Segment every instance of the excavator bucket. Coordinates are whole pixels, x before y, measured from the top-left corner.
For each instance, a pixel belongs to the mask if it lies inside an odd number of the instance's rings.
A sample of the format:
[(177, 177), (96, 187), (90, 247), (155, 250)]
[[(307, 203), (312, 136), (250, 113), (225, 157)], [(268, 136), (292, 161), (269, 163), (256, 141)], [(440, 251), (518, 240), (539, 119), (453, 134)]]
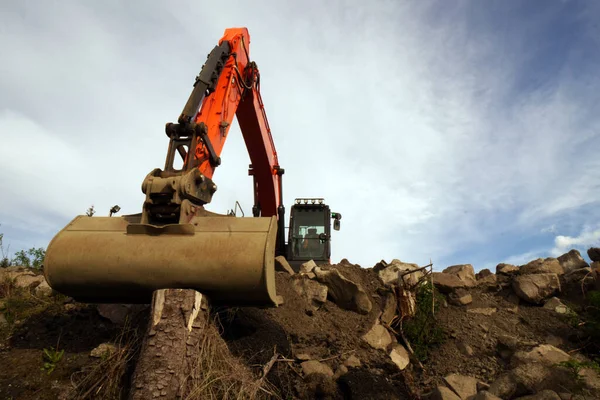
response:
[(53, 238), (48, 247), (44, 264), (44, 273), (50, 287), (81, 302), (94, 303), (150, 303), (153, 291), (168, 288), (194, 289), (206, 295), (212, 303), (234, 306), (249, 306), (270, 307), (278, 305), (275, 289), (274, 255), (276, 243), (277, 223), (276, 217), (239, 218), (222, 216), (194, 218), (187, 224), (176, 224), (161, 226), (136, 223), (125, 217), (89, 217), (85, 215), (77, 217)]

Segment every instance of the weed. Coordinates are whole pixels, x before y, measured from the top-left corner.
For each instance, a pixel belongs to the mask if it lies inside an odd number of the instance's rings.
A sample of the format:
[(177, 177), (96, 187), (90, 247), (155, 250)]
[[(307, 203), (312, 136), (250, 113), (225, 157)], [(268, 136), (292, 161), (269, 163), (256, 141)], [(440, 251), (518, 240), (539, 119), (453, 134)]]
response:
[(56, 367), (57, 363), (63, 358), (64, 350), (60, 350), (50, 347), (50, 349), (43, 348), (43, 361), (44, 359), (43, 365), (41, 369), (42, 371), (46, 371), (48, 375), (52, 373)]

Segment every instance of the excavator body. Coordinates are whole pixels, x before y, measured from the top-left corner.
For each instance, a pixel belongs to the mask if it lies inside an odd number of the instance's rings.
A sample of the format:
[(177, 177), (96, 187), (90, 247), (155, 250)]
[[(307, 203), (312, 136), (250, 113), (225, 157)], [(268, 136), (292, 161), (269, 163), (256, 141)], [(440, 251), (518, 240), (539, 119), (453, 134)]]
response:
[[(149, 303), (155, 289), (194, 289), (204, 294), (214, 303), (233, 306), (274, 307), (282, 302), (275, 289), (274, 259), (276, 255), (286, 255), (293, 261), (305, 262), (311, 253), (290, 251), (309, 230), (310, 215), (329, 220), (331, 213), (320, 202), (311, 212), (309, 206), (294, 204), (291, 220), (289, 242), (285, 243), (285, 209), (283, 205), (282, 177), (285, 171), (280, 166), (260, 94), (260, 75), (256, 63), (250, 61), (249, 50), (250, 37), (246, 28), (226, 29), (224, 35), (209, 55), (194, 83), (194, 87), (176, 123), (167, 123), (165, 129), (169, 142), (164, 168), (155, 168), (144, 179), (141, 187), (145, 197), (141, 213), (119, 217), (105, 217), (77, 216), (50, 241), (44, 262), (44, 275), (52, 288), (81, 302), (98, 303)], [(249, 173), (254, 183), (253, 217), (236, 217), (229, 214), (217, 214), (204, 209), (218, 188), (212, 179), (216, 168), (222, 163), (220, 157), (233, 117), (237, 117), (251, 161)], [(329, 228), (321, 223), (319, 244), (327, 244), (316, 256), (316, 260), (329, 260)], [(339, 229), (339, 218), (333, 222)]]

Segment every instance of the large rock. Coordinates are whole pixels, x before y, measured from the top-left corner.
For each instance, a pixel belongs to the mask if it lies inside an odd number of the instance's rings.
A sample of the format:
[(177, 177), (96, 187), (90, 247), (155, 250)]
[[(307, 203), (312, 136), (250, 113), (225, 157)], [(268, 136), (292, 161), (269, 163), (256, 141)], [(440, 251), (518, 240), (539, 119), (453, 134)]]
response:
[(326, 302), (327, 298), (328, 290), (327, 286), (303, 276), (297, 276), (292, 282), (292, 286), (296, 292), (306, 300), (310, 304), (315, 307), (319, 307), (321, 305)]
[(592, 268), (588, 267), (572, 270), (564, 275), (564, 280), (567, 285), (574, 285), (579, 289), (582, 285), (589, 288), (589, 287), (594, 286), (596, 278), (595, 277)]
[(534, 363), (539, 363), (551, 367), (556, 364), (570, 360), (571, 358), (567, 353), (551, 345), (545, 344), (538, 346), (528, 352), (522, 351), (516, 352), (511, 359), (511, 365), (514, 367)]
[(332, 369), (328, 365), (315, 360), (309, 360), (311, 361), (306, 361), (300, 364), (304, 377), (313, 374), (319, 374), (324, 375), (329, 377), (333, 377), (334, 373)]
[(372, 304), (369, 297), (360, 285), (346, 278), (336, 269), (328, 270), (322, 270), (318, 267), (313, 270), (318, 281), (324, 284), (328, 287), (328, 296), (341, 308), (357, 312), (361, 314), (368, 314), (372, 308)]
[(566, 273), (578, 269), (589, 267), (586, 261), (583, 259), (578, 250), (573, 249), (568, 252), (558, 257), (558, 261)]
[(459, 288), (463, 288), (467, 285), (456, 275), (442, 272), (432, 272), (432, 278), (433, 282), (440, 292), (447, 294), (452, 292)]
[(310, 273), (314, 270), (313, 269), (317, 267), (316, 263), (312, 260), (310, 260), (306, 262), (302, 264), (301, 264), (299, 272), (302, 273)]
[(387, 329), (383, 326), (377, 323), (361, 338), (374, 349), (386, 350), (388, 346), (392, 343), (392, 338), (390, 334)]
[(481, 390), (483, 391), (478, 392), (476, 396), (472, 399), (475, 400), (503, 400), (499, 397), (494, 395), (486, 390)]
[(511, 264), (501, 263), (496, 266), (496, 274), (498, 275), (502, 275), (509, 276), (516, 275), (519, 271), (519, 267), (516, 266)]
[(22, 288), (34, 288), (46, 280), (43, 275), (35, 275), (23, 274), (16, 277), (14, 283), (15, 287)]
[(558, 275), (554, 273), (541, 273), (539, 274), (521, 275), (514, 278), (512, 285), (514, 291), (521, 299), (534, 304), (541, 304), (546, 299), (561, 291), (560, 281)]
[(455, 394), (452, 390), (446, 387), (442, 386), (437, 386), (433, 391), (431, 397), (432, 400), (461, 400), (461, 398)]
[(449, 303), (458, 306), (464, 306), (472, 303), (472, 296), (466, 289), (460, 288), (453, 292), (448, 295), (448, 299)]
[(476, 279), (473, 266), (470, 264), (464, 264), (460, 265), (456, 265), (448, 267), (441, 272), (455, 275), (462, 281), (463, 281), (466, 287), (471, 287), (476, 285)]
[(570, 311), (568, 307), (564, 304), (556, 297), (552, 297), (545, 302), (543, 308), (548, 309), (560, 314), (566, 314)]
[(418, 264), (410, 263), (406, 263), (396, 259), (393, 259), (391, 263), (378, 271), (379, 277), (384, 284), (389, 286), (398, 284), (401, 274), (403, 282), (410, 287), (416, 285), (419, 279), (423, 277), (423, 271), (408, 273), (408, 272), (416, 270), (420, 268)]
[(391, 293), (387, 293), (384, 299), (384, 303), (382, 313), (380, 320), (385, 323), (389, 325), (397, 314), (398, 306), (397, 300), (395, 294), (390, 292)]
[(553, 273), (558, 275), (562, 275), (565, 271), (558, 260), (559, 259), (553, 258), (547, 258), (545, 259), (539, 258), (520, 267), (519, 274), (523, 275), (534, 274), (540, 274)]
[(445, 382), (461, 399), (465, 400), (470, 399), (477, 394), (477, 384), (478, 380), (472, 377), (458, 374), (451, 374), (443, 378)]
[(600, 248), (596, 247), (592, 247), (587, 250), (588, 257), (589, 257), (591, 261), (600, 262)]
[(493, 274), (491, 274), (477, 280), (477, 284), (478, 286), (489, 287), (494, 287), (498, 284), (498, 279), (497, 275)]
[(555, 392), (551, 390), (543, 390), (535, 394), (524, 396), (514, 400), (562, 400), (560, 396)]
[(476, 274), (475, 277), (477, 281), (478, 281), (492, 275), (494, 275), (490, 270), (486, 268), (487, 269), (483, 269)]
[(408, 352), (405, 347), (400, 344), (396, 344), (391, 351), (389, 355), (392, 361), (400, 370), (404, 370), (408, 366), (410, 362), (410, 357)]
[(279, 256), (275, 257), (275, 269), (276, 271), (285, 272), (289, 273), (290, 275), (294, 275), (294, 271), (284, 256)]
[(53, 290), (49, 285), (45, 279), (40, 283), (40, 284), (35, 287), (34, 292), (36, 296), (41, 297), (49, 297), (53, 294)]

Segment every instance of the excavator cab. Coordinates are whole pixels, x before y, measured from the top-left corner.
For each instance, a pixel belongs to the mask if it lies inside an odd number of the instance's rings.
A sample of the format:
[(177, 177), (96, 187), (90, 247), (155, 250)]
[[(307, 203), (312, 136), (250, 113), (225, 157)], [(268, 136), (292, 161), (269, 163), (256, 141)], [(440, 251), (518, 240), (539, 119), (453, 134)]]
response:
[(300, 265), (305, 262), (311, 260), (317, 262), (330, 262), (331, 250), (331, 219), (334, 220), (334, 230), (340, 230), (340, 224), (341, 214), (332, 212), (329, 207), (322, 198), (297, 198), (290, 211), (290, 221), (288, 234), (287, 259), (293, 269), (298, 270)]

